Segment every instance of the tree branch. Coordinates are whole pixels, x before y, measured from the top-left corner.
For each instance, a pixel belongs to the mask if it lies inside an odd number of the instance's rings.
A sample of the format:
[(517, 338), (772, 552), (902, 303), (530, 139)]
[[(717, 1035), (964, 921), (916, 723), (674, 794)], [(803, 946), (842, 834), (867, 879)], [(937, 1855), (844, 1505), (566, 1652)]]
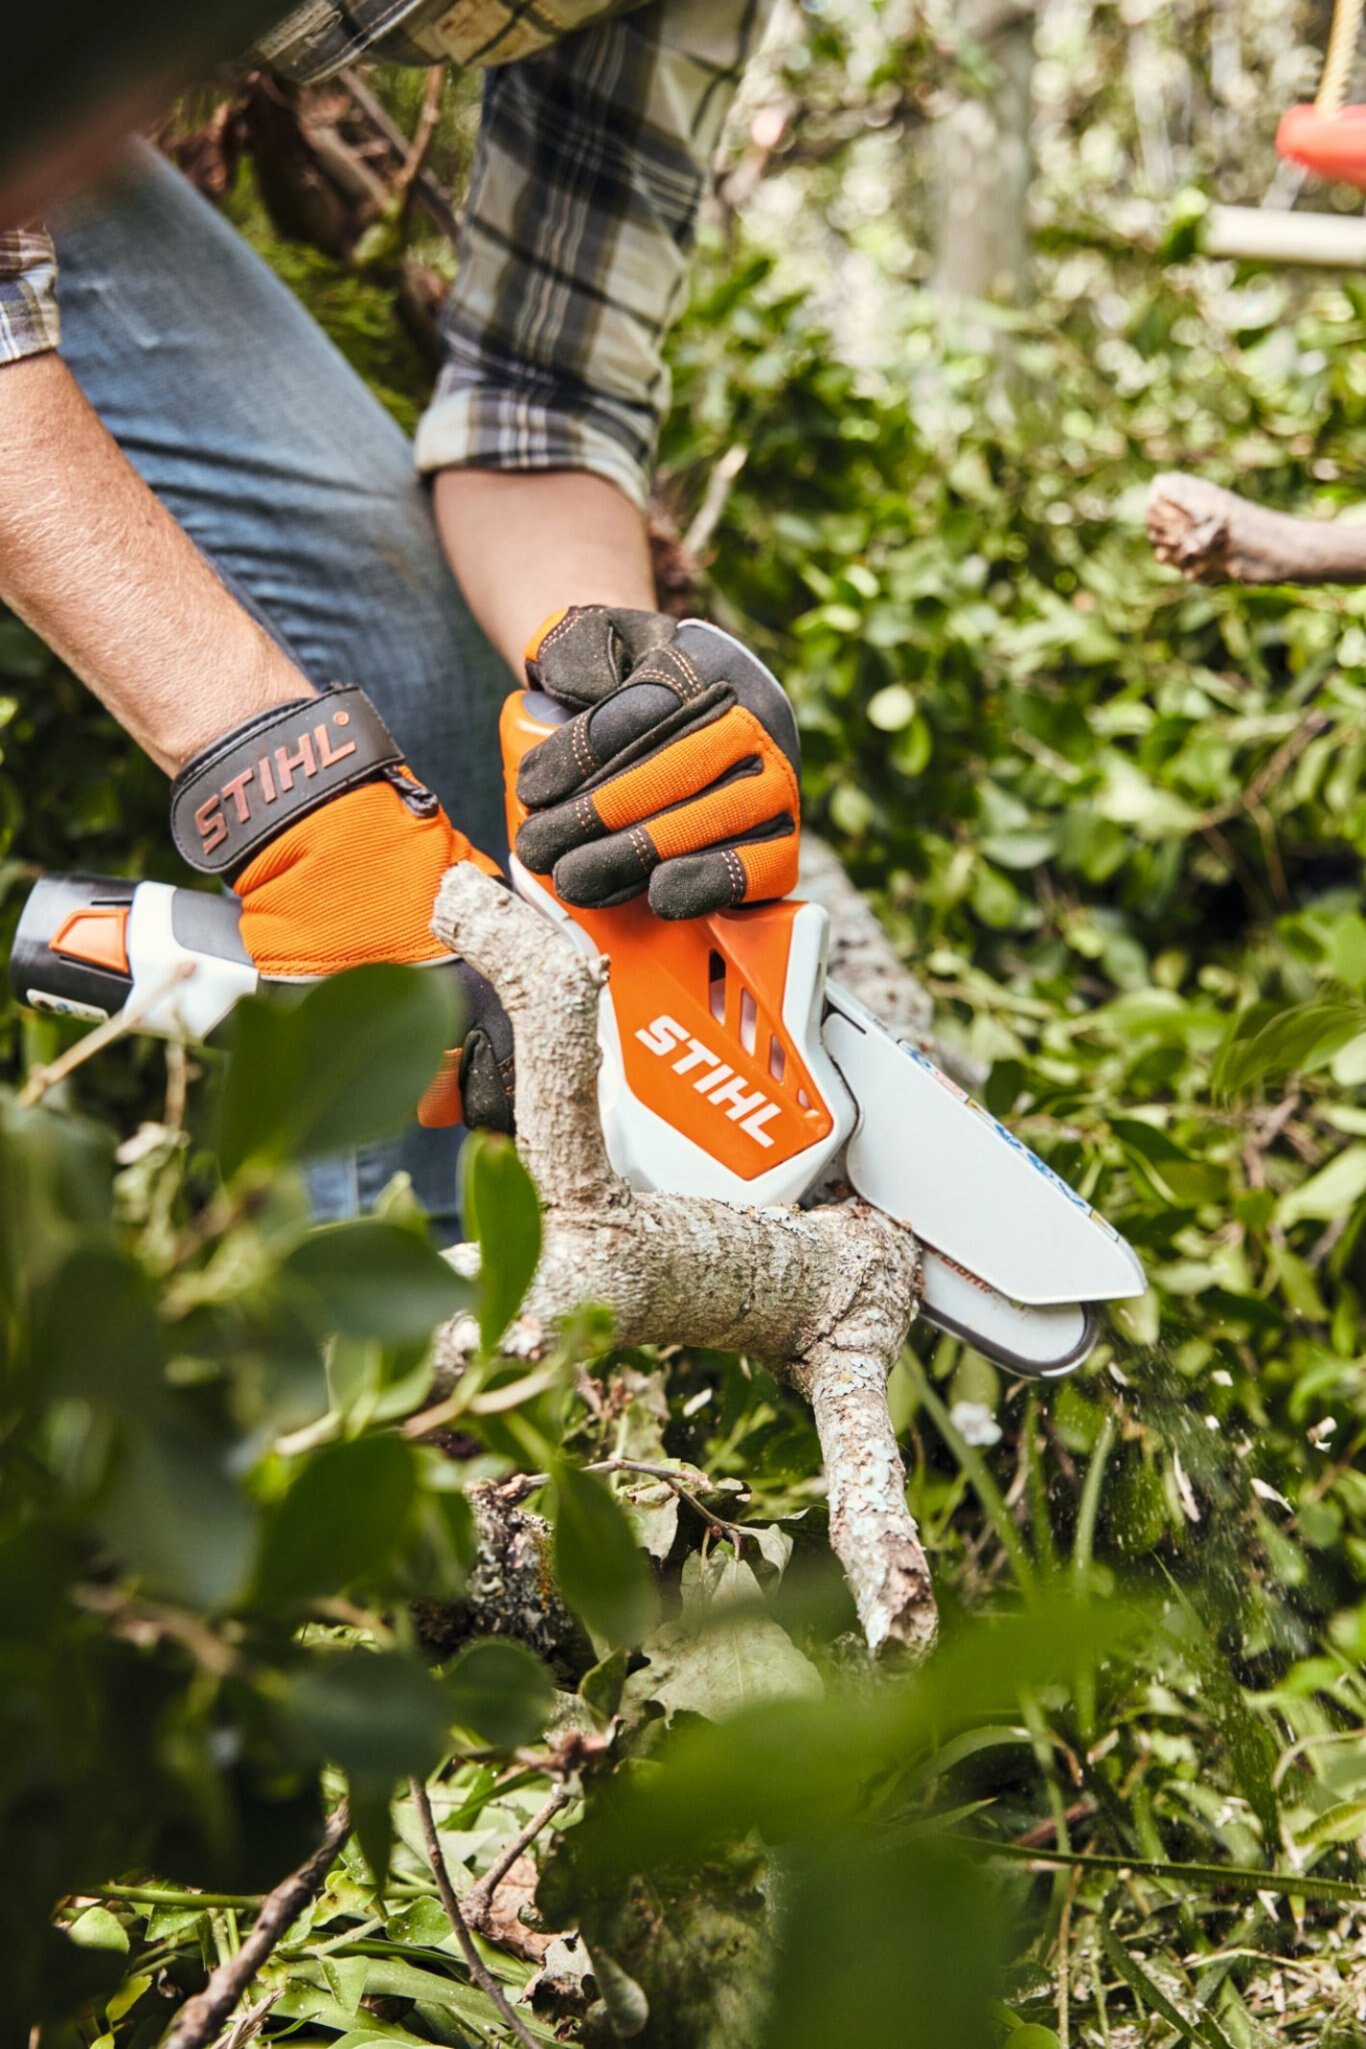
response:
[(1149, 538), (1158, 559), (1194, 580), (1255, 585), (1285, 583), (1308, 584), (1366, 582), (1366, 525), (1288, 515), (1264, 508), (1234, 492), (1182, 471), (1157, 475), (1151, 486), (1147, 520)]
[(491, 2001), (504, 2023), (526, 2049), (537, 2049), (536, 2041), (510, 2005), (501, 1987), (480, 1958), (449, 1877), (426, 1787), (419, 1778), (410, 1779), (410, 1792), (418, 1816), (426, 1850), (441, 1901), (456, 1937), (472, 1981)]
[(214, 2038), (279, 1940), (321, 1890), (350, 1829), (349, 1809), (344, 1800), (333, 1812), (316, 1852), (264, 1897), (252, 1929), (236, 1954), (215, 1969), (202, 1991), (184, 2003), (163, 2042), (162, 2049), (200, 2049)]
[[(413, 154), (413, 144), (395, 124), (373, 91), (353, 67), (346, 67), (337, 74), (339, 81), (374, 130), (384, 139), (405, 170)], [(432, 222), (454, 247), (458, 247), (460, 236), (460, 217), (445, 194), (425, 170), (420, 168), (420, 156), (417, 164), (409, 174), (406, 183), (423, 206)]]
[(411, 1610), (424, 1650), (439, 1662), (450, 1658), (466, 1642), (484, 1636), (513, 1637), (545, 1660), (562, 1680), (574, 1685), (596, 1659), (591, 1643), (556, 1589), (551, 1561), (552, 1531), (546, 1520), (518, 1505), (526, 1489), (520, 1479), (501, 1483), (489, 1480), (470, 1488), (468, 1496), (475, 1523), (476, 1555), (460, 1601), (416, 1601)]
[[(747, 1208), (715, 1200), (634, 1191), (614, 1172), (607, 1158), (597, 1107), (597, 1000), (604, 973), (533, 911), (466, 863), (447, 874), (438, 901), (433, 930), (495, 984), (512, 1021), (517, 1045), (519, 1149), (539, 1188), (545, 1210), (542, 1259), (523, 1309), (517, 1350), (535, 1358), (557, 1320), (588, 1299), (612, 1309), (615, 1344), (671, 1343), (747, 1352), (810, 1400), (822, 1445), (830, 1493), (832, 1541), (850, 1583), (867, 1640), (874, 1651), (895, 1643), (920, 1656), (936, 1633), (928, 1569), (904, 1496), (905, 1477), (886, 1405), (885, 1384), (916, 1308), (920, 1270), (915, 1239), (883, 1214), (855, 1201), (808, 1210)], [(441, 1383), (454, 1385), (477, 1344), (468, 1318), (449, 1324), (437, 1343)]]
[(498, 1889), (513, 1867), (555, 1816), (577, 1796), (573, 1788), (560, 1784), (525, 1826), (504, 1848), (489, 1869), (465, 1894), (461, 1907), (470, 1926), (484, 1930)]

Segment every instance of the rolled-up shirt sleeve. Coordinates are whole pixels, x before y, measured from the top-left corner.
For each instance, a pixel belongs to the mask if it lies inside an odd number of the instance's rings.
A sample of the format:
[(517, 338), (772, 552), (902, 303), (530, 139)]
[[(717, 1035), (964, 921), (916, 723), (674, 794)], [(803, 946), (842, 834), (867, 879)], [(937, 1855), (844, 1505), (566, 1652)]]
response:
[(0, 229), (0, 365), (57, 348), (60, 330), (56, 290), (57, 266), (51, 238), (39, 228)]
[(504, 470), (576, 469), (602, 474), (643, 506), (658, 429), (670, 395), (662, 344), (685, 295), (687, 262), (710, 165), (730, 100), (769, 11), (770, 0), (653, 0), (651, 4), (582, 30), (538, 55), (487, 72), (480, 142), (464, 225), (459, 272), (443, 316), (443, 368), (417, 437), (417, 462), (423, 471), (460, 466)]

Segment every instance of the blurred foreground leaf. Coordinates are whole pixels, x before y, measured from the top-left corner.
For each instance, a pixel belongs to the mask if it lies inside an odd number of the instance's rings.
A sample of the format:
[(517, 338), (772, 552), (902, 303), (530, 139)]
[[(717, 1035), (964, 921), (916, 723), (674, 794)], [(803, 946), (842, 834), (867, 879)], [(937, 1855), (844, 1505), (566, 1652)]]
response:
[(537, 1191), (512, 1142), (498, 1134), (479, 1132), (467, 1139), (463, 1161), (463, 1210), (466, 1229), (479, 1244), (481, 1255), (478, 1316), (482, 1349), (491, 1352), (517, 1313), (535, 1271), (541, 1248), (541, 1215)]
[(390, 1135), (411, 1117), (444, 1052), (458, 1037), (455, 990), (448, 976), (415, 967), (370, 964), (323, 980), (297, 1000), (276, 995), (245, 998), (233, 1012), (231, 1050), (223, 1089), (219, 1143), (223, 1175), (230, 1181), (247, 1166), (259, 1171), (289, 1160), (322, 1157)]
[(495, 1747), (510, 1749), (533, 1742), (541, 1734), (553, 1708), (555, 1696), (553, 1680), (542, 1661), (516, 1642), (492, 1639), (470, 1645), (458, 1655), (447, 1676), (446, 1690), (453, 1719)]
[(258, 1603), (273, 1605), (340, 1592), (357, 1580), (378, 1574), (396, 1551), (413, 1507), (416, 1482), (416, 1453), (397, 1435), (379, 1435), (331, 1447), (313, 1456), (303, 1467), (270, 1517), (252, 1591)]
[(556, 1578), (565, 1597), (593, 1633), (613, 1646), (638, 1644), (648, 1631), (656, 1611), (656, 1596), (647, 1561), (637, 1544), (624, 1509), (604, 1481), (559, 1459), (552, 1467), (555, 1501), (554, 1555)]
[(337, 1331), (350, 1338), (379, 1340), (393, 1345), (425, 1339), (436, 1326), (469, 1306), (473, 1292), (438, 1252), (412, 1230), (380, 1219), (369, 1218), (322, 1228), (306, 1237), (280, 1266), (281, 1280), (299, 1289), (311, 1319), (322, 1332)]

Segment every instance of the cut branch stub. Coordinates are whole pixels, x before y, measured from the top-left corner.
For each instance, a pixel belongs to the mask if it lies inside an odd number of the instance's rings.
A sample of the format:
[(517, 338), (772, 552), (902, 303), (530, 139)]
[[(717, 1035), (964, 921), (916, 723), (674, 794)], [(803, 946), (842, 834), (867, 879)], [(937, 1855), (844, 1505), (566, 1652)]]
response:
[[(597, 1109), (597, 1005), (603, 970), (535, 912), (467, 864), (447, 874), (438, 901), (433, 930), (494, 984), (511, 1018), (516, 1043), (518, 1144), (545, 1204), (542, 1258), (523, 1308), (523, 1328), (542, 1333), (586, 1300), (610, 1307), (617, 1344), (683, 1344), (749, 1353), (810, 1401), (821, 1441), (831, 1505), (831, 1534), (871, 1648), (897, 1643), (918, 1657), (934, 1641), (935, 1611), (927, 1564), (904, 1497), (905, 1475), (886, 1403), (885, 1384), (915, 1311), (919, 1281), (918, 1251), (912, 1235), (877, 1211), (854, 1201), (806, 1210), (746, 1208), (718, 1200), (634, 1191), (616, 1174), (607, 1157)], [(448, 1325), (437, 1346), (442, 1382), (452, 1385), (470, 1358), (472, 1327), (465, 1318)]]
[(1150, 489), (1147, 523), (1150, 542), (1159, 560), (1197, 581), (1249, 584), (1366, 583), (1366, 525), (1289, 515), (1267, 509), (1230, 490), (1183, 471), (1158, 474)]

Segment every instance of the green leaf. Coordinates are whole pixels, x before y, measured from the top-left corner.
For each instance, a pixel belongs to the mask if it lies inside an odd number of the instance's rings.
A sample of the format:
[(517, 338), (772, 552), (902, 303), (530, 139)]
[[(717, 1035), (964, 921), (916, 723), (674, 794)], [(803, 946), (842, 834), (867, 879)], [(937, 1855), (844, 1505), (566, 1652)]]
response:
[(1217, 1056), (1211, 1085), (1216, 1095), (1227, 1097), (1241, 1095), (1257, 1083), (1293, 1072), (1308, 1073), (1329, 1062), (1333, 1055), (1366, 1029), (1366, 1008), (1360, 1004), (1323, 999), (1282, 1010), (1265, 1020), (1265, 1007), (1260, 1005), (1250, 1018), (1239, 1018)]
[(867, 2049), (904, 2049), (924, 2043), (955, 2049), (995, 2049), (1000, 2029), (989, 2016), (989, 2000), (1000, 1990), (1007, 1931), (1007, 1905), (979, 1866), (934, 1839), (855, 1840), (838, 1834), (831, 1843), (815, 1846), (786, 1870), (772, 2004), (762, 2038), (763, 2049), (824, 2049), (839, 2041)]
[(502, 1639), (490, 1639), (472, 1644), (458, 1655), (447, 1676), (446, 1689), (453, 1720), (496, 1748), (511, 1749), (532, 1742), (541, 1735), (555, 1704), (554, 1680), (541, 1660), (519, 1643)]
[(320, 1228), (297, 1245), (280, 1267), (281, 1281), (303, 1293), (309, 1318), (319, 1330), (339, 1332), (347, 1337), (399, 1344), (424, 1340), (437, 1325), (471, 1306), (473, 1291), (430, 1244), (402, 1225), (371, 1218)]
[(84, 1910), (66, 1930), (71, 1941), (80, 1947), (92, 1949), (128, 1953), (130, 1945), (128, 1931), (120, 1920), (106, 1907), (95, 1905)]
[(1277, 1206), (1277, 1221), (1285, 1229), (1305, 1219), (1327, 1221), (1347, 1215), (1366, 1191), (1366, 1147), (1365, 1143), (1347, 1147), (1307, 1180), (1284, 1195)]
[(453, 1934), (448, 1917), (435, 1899), (422, 1898), (413, 1901), (391, 1914), (386, 1924), (385, 1934), (391, 1942), (416, 1947), (438, 1948), (452, 1940)]
[(1112, 1597), (1093, 1603), (1040, 1595), (1023, 1615), (968, 1624), (909, 1680), (889, 1681), (872, 1692), (835, 1690), (823, 1701), (796, 1697), (764, 1701), (719, 1723), (686, 1716), (668, 1734), (668, 1770), (617, 1781), (609, 1808), (589, 1813), (574, 1832), (579, 1869), (604, 1885), (614, 1885), (666, 1842), (669, 1856), (687, 1860), (754, 1827), (770, 1842), (821, 1843), (865, 1811), (868, 1787), (883, 1769), (903, 1775), (914, 1759), (942, 1742), (946, 1730), (991, 1717), (1028, 1687), (1056, 1684), (1060, 1674), (1079, 1670), (1135, 1632), (1139, 1611)]
[(149, 1281), (134, 1259), (110, 1246), (84, 1245), (72, 1253), (48, 1283), (36, 1319), (33, 1343), (34, 1359), (53, 1396), (78, 1396), (98, 1406), (128, 1414), (147, 1413), (163, 1405), (161, 1337)]
[(308, 1460), (270, 1516), (253, 1585), (254, 1598), (259, 1604), (273, 1606), (341, 1591), (360, 1578), (374, 1578), (392, 1558), (402, 1540), (414, 1500), (418, 1472), (414, 1449), (397, 1435), (378, 1435), (327, 1448)]
[(1157, 842), (1174, 837), (1184, 838), (1193, 831), (1198, 813), (1175, 792), (1151, 781), (1129, 760), (1117, 754), (1105, 756), (1105, 778), (1094, 801), (1098, 815), (1116, 824), (1132, 828), (1142, 839)]
[(607, 1485), (599, 1478), (557, 1459), (552, 1466), (555, 1501), (554, 1557), (556, 1578), (565, 1597), (593, 1633), (613, 1647), (639, 1644), (650, 1629), (657, 1607), (656, 1591), (646, 1560), (636, 1545), (625, 1511)]
[(616, 1650), (589, 1669), (580, 1682), (579, 1695), (599, 1719), (607, 1723), (618, 1713), (629, 1666), (629, 1653), (625, 1650)]
[(58, 1114), (43, 1106), (25, 1108), (0, 1095), (0, 1306), (17, 1307), (27, 1287), (42, 1283), (82, 1237), (107, 1231), (111, 1210), (110, 1135), (68, 1114)]
[(867, 720), (877, 730), (887, 733), (899, 732), (910, 724), (916, 713), (915, 696), (905, 684), (896, 683), (887, 686), (875, 693), (867, 708)]
[(220, 1162), (228, 1181), (247, 1167), (262, 1171), (287, 1160), (323, 1156), (375, 1140), (398, 1130), (412, 1115), (445, 1050), (459, 1040), (458, 1002), (452, 977), (429, 969), (375, 964), (324, 979), (298, 1000), (278, 994), (244, 999), (234, 1009), (232, 1041), (220, 1112)]
[(369, 1958), (363, 1957), (343, 1957), (325, 1956), (322, 1961), (323, 1972), (329, 1988), (341, 2007), (352, 2014), (358, 2013), (361, 2000), (366, 1991), (366, 1983), (370, 1968)]
[(1153, 1187), (1160, 1201), (1171, 1203), (1195, 1203), (1217, 1199), (1227, 1184), (1223, 1167), (1194, 1159), (1159, 1128), (1135, 1118), (1114, 1117), (1110, 1127), (1143, 1176)]
[(1366, 1833), (1366, 1799), (1357, 1799), (1338, 1803), (1316, 1817), (1306, 1828), (1299, 1832), (1299, 1841), (1304, 1845), (1325, 1845), (1354, 1841)]
[(285, 1719), (297, 1742), (310, 1757), (338, 1766), (350, 1779), (388, 1787), (399, 1777), (430, 1775), (446, 1752), (450, 1718), (442, 1683), (405, 1653), (356, 1650), (314, 1652), (287, 1681), (282, 1704)]
[(347, 1793), (353, 1831), (375, 1887), (382, 1890), (387, 1881), (395, 1836), (392, 1799), (393, 1783), (391, 1778), (358, 1769), (348, 1774)]
[(495, 1133), (475, 1132), (466, 1142), (463, 1165), (463, 1212), (466, 1226), (480, 1246), (479, 1319), (481, 1342), (486, 1353), (491, 1352), (517, 1313), (540, 1259), (541, 1218), (538, 1194), (511, 1141)]
[(733, 1556), (717, 1552), (705, 1561), (693, 1553), (684, 1564), (681, 1585), (683, 1608), (681, 1618), (663, 1625), (641, 1645), (649, 1663), (626, 1680), (625, 1699), (633, 1704), (657, 1701), (670, 1715), (684, 1710), (718, 1720), (768, 1698), (821, 1698), (824, 1689), (818, 1670), (765, 1611), (761, 1590), (751, 1568)]
[(209, 1611), (232, 1605), (246, 1583), (258, 1530), (258, 1511), (225, 1470), (225, 1445), (207, 1430), (175, 1420), (129, 1430), (119, 1452), (108, 1494), (95, 1513), (97, 1527), (149, 1590)]
[(1211, 2012), (1201, 2011), (1196, 2019), (1187, 2018), (1119, 1939), (1103, 1915), (1098, 1922), (1100, 1934), (1107, 1956), (1143, 2004), (1176, 2029), (1183, 2042), (1206, 2045), (1206, 2049), (1233, 2049), (1228, 2037)]

